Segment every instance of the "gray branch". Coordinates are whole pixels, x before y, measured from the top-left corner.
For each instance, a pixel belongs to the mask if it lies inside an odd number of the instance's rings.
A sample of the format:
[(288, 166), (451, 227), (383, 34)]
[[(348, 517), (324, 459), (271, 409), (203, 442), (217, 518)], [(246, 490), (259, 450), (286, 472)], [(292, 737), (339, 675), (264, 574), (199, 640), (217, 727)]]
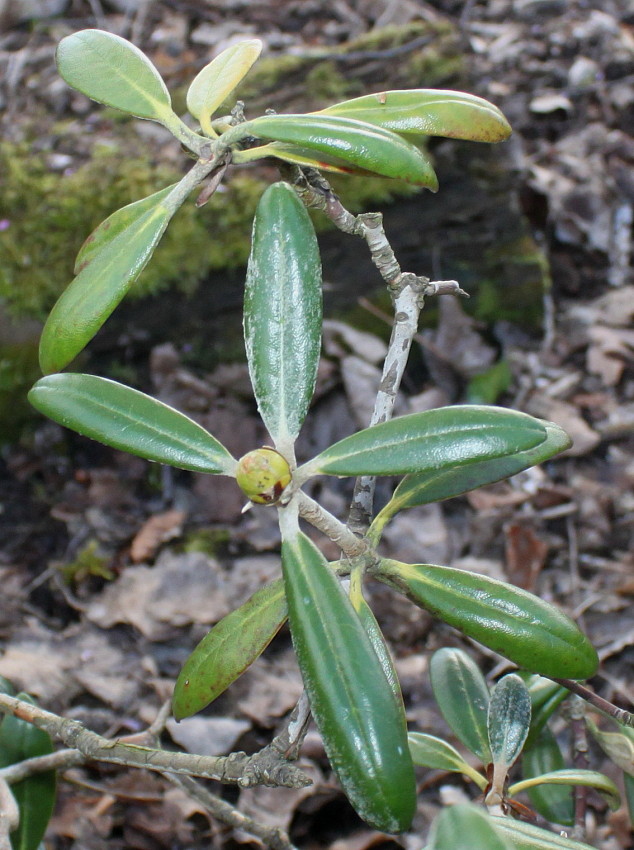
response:
[(174, 773), (211, 779), (221, 782), (248, 786), (259, 784), (274, 786), (301, 787), (311, 784), (311, 780), (296, 767), (269, 754), (262, 758), (257, 754), (251, 756), (240, 752), (226, 756), (212, 757), (162, 750), (130, 743), (122, 739), (110, 740), (87, 729), (77, 721), (59, 716), (11, 696), (0, 694), (0, 711), (12, 714), (42, 729), (88, 759), (157, 771)]

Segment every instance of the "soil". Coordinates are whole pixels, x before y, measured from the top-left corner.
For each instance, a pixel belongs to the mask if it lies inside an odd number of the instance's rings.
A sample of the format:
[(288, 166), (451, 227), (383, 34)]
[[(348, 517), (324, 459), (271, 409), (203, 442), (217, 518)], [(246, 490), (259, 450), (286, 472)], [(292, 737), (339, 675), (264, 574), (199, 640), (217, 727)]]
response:
[[(456, 276), (473, 297), (471, 306), (447, 297), (432, 302), (414, 349), (400, 412), (471, 400), (495, 401), (555, 421), (572, 434), (574, 447), (555, 462), (458, 499), (400, 514), (385, 534), (384, 552), (403, 561), (447, 564), (509, 581), (555, 603), (578, 621), (596, 645), (603, 664), (591, 687), (626, 710), (633, 710), (634, 359), (632, 245), (634, 190), (634, 15), (626, 1), (500, 0), (485, 2), (350, 0), (295, 2), (74, 2), (0, 3), (0, 95), (7, 135), (28, 138), (36, 114), (41, 136), (55, 138), (55, 123), (69, 117), (95, 127), (100, 108), (70, 93), (56, 76), (52, 54), (59, 37), (93, 25), (131, 38), (150, 55), (171, 86), (181, 82), (239, 33), (260, 37), (270, 55), (334, 49), (375, 28), (421, 21), (449, 24), (466, 62), (462, 86), (500, 105), (515, 129), (511, 141), (490, 149), (445, 141), (433, 145), (441, 192), (402, 199), (385, 210), (386, 229), (404, 269), (439, 278)], [(0, 673), (48, 707), (111, 737), (137, 731), (152, 723), (188, 654), (210, 627), (280, 571), (275, 512), (263, 507), (241, 514), (243, 499), (230, 480), (153, 467), (40, 420), (0, 456)], [(212, 279), (190, 301), (171, 294), (125, 308), (94, 349), (87, 366), (147, 390), (199, 420), (238, 457), (267, 439), (251, 401), (246, 368), (237, 356), (209, 358), (205, 350), (217, 335), (219, 351), (234, 351), (240, 331), (240, 273), (230, 280)], [(158, 775), (100, 764), (67, 770), (45, 844), (60, 849), (262, 846), (245, 831), (221, 825), (186, 793)], [(378, 288), (360, 247), (333, 233), (322, 237), (329, 316), (316, 400), (297, 450), (306, 458), (368, 421), (367, 399), (378, 384), (377, 365), (389, 327), (380, 299), (366, 300)], [(301, 848), (421, 847), (440, 805), (477, 794), (454, 775), (420, 771), (420, 807), (411, 832), (396, 839), (371, 833), (352, 811), (333, 778), (316, 731), (309, 732), (300, 761), (315, 783), (307, 790), (213, 788), (260, 823), (282, 826)], [(198, 718), (165, 727), (163, 745), (208, 754), (258, 750), (280, 729), (302, 690), (288, 633), (284, 630), (260, 660)], [(384, 588), (370, 588), (372, 604), (395, 655), (411, 728), (452, 739), (433, 699), (428, 674), (430, 653), (442, 646), (465, 647), (491, 680), (509, 666)], [(587, 843), (608, 850), (634, 847), (626, 809), (610, 813), (600, 797), (589, 797)], [(347, 482), (319, 483), (311, 493), (344, 518), (351, 493)], [(590, 765), (620, 781), (619, 772), (590, 741)], [(357, 58), (358, 69), (399, 61), (388, 52)], [(71, 167), (65, 151), (47, 150), (51, 168)], [(502, 361), (508, 378), (473, 381)], [(377, 499), (385, 501), (393, 482), (382, 482)], [(339, 553), (316, 537), (329, 558)], [(212, 325), (202, 325), (200, 314), (209, 309)], [(451, 73), (440, 87), (458, 87)]]

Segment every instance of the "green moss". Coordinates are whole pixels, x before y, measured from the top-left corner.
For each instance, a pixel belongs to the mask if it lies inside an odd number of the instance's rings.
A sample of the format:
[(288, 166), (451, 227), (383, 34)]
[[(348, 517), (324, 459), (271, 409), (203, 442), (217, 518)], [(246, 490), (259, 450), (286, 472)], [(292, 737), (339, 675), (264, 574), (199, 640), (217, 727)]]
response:
[[(3, 217), (6, 229), (0, 231), (0, 252), (4, 258), (0, 271), (0, 297), (13, 315), (43, 318), (71, 279), (74, 259), (82, 243), (92, 230), (113, 211), (179, 179), (180, 173), (136, 155), (127, 157), (118, 150), (96, 148), (92, 159), (72, 174), (50, 173), (41, 157), (32, 154), (25, 145), (0, 144), (0, 171), (6, 175), (2, 196)], [(256, 205), (265, 185), (260, 179), (238, 174), (199, 211), (191, 201), (178, 211), (148, 266), (135, 286), (133, 294), (146, 295), (174, 285), (186, 292), (191, 292), (210, 269), (234, 267), (245, 262), (249, 249), (251, 222)]]
[(218, 528), (205, 528), (193, 530), (187, 533), (179, 550), (186, 553), (199, 552), (211, 556), (217, 555), (230, 540), (231, 536), (228, 529)]
[(333, 61), (322, 61), (309, 71), (306, 78), (306, 87), (312, 98), (329, 103), (334, 103), (346, 99), (350, 88), (350, 83)]
[(107, 565), (110, 559), (99, 553), (99, 542), (91, 539), (77, 555), (75, 559), (70, 563), (59, 566), (59, 570), (65, 582), (76, 586), (85, 582), (92, 577), (97, 577), (110, 581), (114, 579), (115, 575)]
[(478, 283), (475, 316), (487, 323), (503, 319), (514, 322), (524, 327), (541, 328), (543, 317), (543, 295), (550, 285), (550, 274), (547, 258), (529, 234), (525, 233), (515, 239), (495, 244), (485, 253), (483, 265), (486, 275)]

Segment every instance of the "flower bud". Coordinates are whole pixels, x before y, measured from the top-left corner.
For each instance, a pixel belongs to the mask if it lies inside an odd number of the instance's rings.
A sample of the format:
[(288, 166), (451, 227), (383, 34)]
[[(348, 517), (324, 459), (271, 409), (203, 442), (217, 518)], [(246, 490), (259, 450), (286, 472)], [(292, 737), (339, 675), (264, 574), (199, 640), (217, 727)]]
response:
[(291, 481), (291, 472), (289, 464), (283, 456), (273, 448), (265, 447), (247, 453), (239, 460), (236, 475), (237, 484), (248, 498), (254, 503), (272, 505), (278, 502), (282, 493)]

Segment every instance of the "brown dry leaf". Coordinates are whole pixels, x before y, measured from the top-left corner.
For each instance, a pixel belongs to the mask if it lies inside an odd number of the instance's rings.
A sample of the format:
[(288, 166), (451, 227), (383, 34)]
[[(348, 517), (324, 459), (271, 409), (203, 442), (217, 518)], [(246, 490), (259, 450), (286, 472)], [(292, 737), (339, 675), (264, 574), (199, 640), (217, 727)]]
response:
[(252, 727), (249, 721), (228, 717), (193, 716), (178, 722), (172, 719), (167, 720), (166, 727), (173, 741), (189, 752), (207, 756), (221, 755), (230, 752), (241, 735)]
[(48, 831), (56, 835), (78, 840), (89, 839), (90, 843), (79, 845), (92, 847), (97, 846), (91, 841), (95, 837), (107, 838), (111, 833), (114, 823), (113, 805), (116, 799), (111, 795), (107, 794), (100, 795), (93, 792), (89, 795), (75, 792), (70, 796), (63, 795), (58, 802), (53, 816), (48, 827)]
[(424, 336), (433, 343), (432, 354), (442, 357), (464, 379), (468, 379), (482, 372), (494, 363), (498, 353), (495, 348), (486, 343), (478, 329), (480, 325), (475, 319), (465, 313), (459, 298), (455, 296), (444, 296), (438, 300), (439, 320), (436, 331)]
[(381, 381), (381, 370), (363, 359), (354, 355), (342, 358), (341, 365), (341, 374), (346, 394), (358, 428), (366, 428), (371, 420), (374, 407), (374, 400)]
[(323, 345), (325, 353), (330, 357), (343, 358), (347, 353), (351, 352), (371, 364), (378, 364), (384, 359), (387, 349), (385, 342), (375, 335), (358, 330), (342, 322), (333, 320), (323, 320)]
[[(281, 573), (281, 563), (279, 555), (256, 555), (236, 559), (233, 563), (227, 580), (226, 595), (232, 608), (238, 607), (243, 603), (256, 591), (264, 585), (280, 577)], [(279, 546), (279, 529), (276, 521), (276, 545)], [(261, 510), (260, 514), (272, 515), (270, 511)]]
[(398, 560), (413, 563), (445, 563), (451, 555), (451, 541), (449, 531), (445, 522), (441, 506), (436, 503), (415, 508), (409, 511), (401, 513), (394, 517), (386, 527), (383, 537), (384, 542), (389, 546), (390, 556)]
[(407, 846), (395, 837), (390, 835), (389, 839), (386, 834), (368, 830), (364, 830), (343, 839), (340, 839), (334, 842), (329, 846), (329, 850), (372, 850), (373, 847), (379, 850), (394, 850), (399, 847), (403, 848)]
[(598, 319), (604, 323), (616, 327), (624, 327), (629, 326), (634, 318), (634, 286), (624, 286), (609, 292), (594, 301), (594, 307), (598, 313)]
[(589, 328), (590, 343), (587, 352), (587, 367), (589, 372), (599, 375), (606, 386), (615, 386), (621, 378), (627, 361), (634, 359), (634, 331), (626, 328), (615, 328), (597, 324)]
[[(316, 795), (323, 784), (323, 780), (317, 768), (311, 763), (302, 759), (297, 763), (299, 768), (313, 780), (313, 785), (304, 788), (290, 789), (272, 788), (261, 786), (240, 790), (240, 809), (260, 823), (266, 825), (280, 827), (286, 831), (289, 827), (298, 807), (303, 801)], [(332, 789), (328, 790), (328, 796), (332, 797)]]
[(201, 553), (174, 555), (166, 551), (159, 558), (153, 568), (142, 566), (130, 567), (115, 581), (106, 587), (101, 596), (88, 607), (86, 614), (89, 620), (105, 629), (116, 623), (126, 623), (135, 627), (150, 640), (163, 640), (174, 633), (174, 628), (194, 623), (211, 624), (216, 622), (228, 613), (229, 608), (224, 590), (224, 578), (219, 564), (213, 559)]
[(467, 493), (466, 497), (470, 505), (477, 511), (489, 511), (496, 508), (519, 505), (527, 501), (531, 496), (527, 493), (516, 489), (511, 485), (505, 482), (503, 482), (479, 488), (477, 490)]
[(292, 709), (302, 693), (303, 685), (294, 653), (290, 648), (275, 656), (272, 661), (261, 659), (258, 664), (249, 668), (242, 676), (242, 684), (246, 689), (246, 695), (239, 700), (238, 708), (241, 713), (255, 722), (258, 726), (269, 727), (274, 726), (277, 720)]
[(532, 527), (519, 523), (513, 523), (505, 526), (505, 549), (508, 579), (515, 585), (531, 592), (535, 590), (536, 582), (543, 567), (549, 550), (548, 544), (540, 538)]
[(539, 393), (535, 393), (528, 399), (526, 410), (533, 415), (543, 419), (552, 421), (563, 428), (569, 435), (573, 441), (573, 446), (562, 455), (575, 456), (582, 456), (592, 451), (600, 442), (600, 435), (590, 427), (582, 417), (577, 409), (570, 403)]
[(179, 536), (182, 532), (183, 523), (186, 517), (186, 512), (179, 510), (170, 510), (151, 517), (146, 521), (133, 539), (130, 550), (131, 560), (135, 563), (139, 563), (153, 559), (161, 545), (167, 541)]
[(61, 633), (51, 631), (33, 622), (23, 636), (16, 635), (0, 661), (0, 674), (9, 679), (17, 688), (27, 691), (49, 706), (66, 705), (85, 688), (103, 701), (116, 707), (128, 707), (138, 695), (138, 684), (135, 678), (130, 676), (130, 667), (138, 660), (128, 649), (124, 650), (112, 644), (106, 634), (89, 626), (74, 626)]

